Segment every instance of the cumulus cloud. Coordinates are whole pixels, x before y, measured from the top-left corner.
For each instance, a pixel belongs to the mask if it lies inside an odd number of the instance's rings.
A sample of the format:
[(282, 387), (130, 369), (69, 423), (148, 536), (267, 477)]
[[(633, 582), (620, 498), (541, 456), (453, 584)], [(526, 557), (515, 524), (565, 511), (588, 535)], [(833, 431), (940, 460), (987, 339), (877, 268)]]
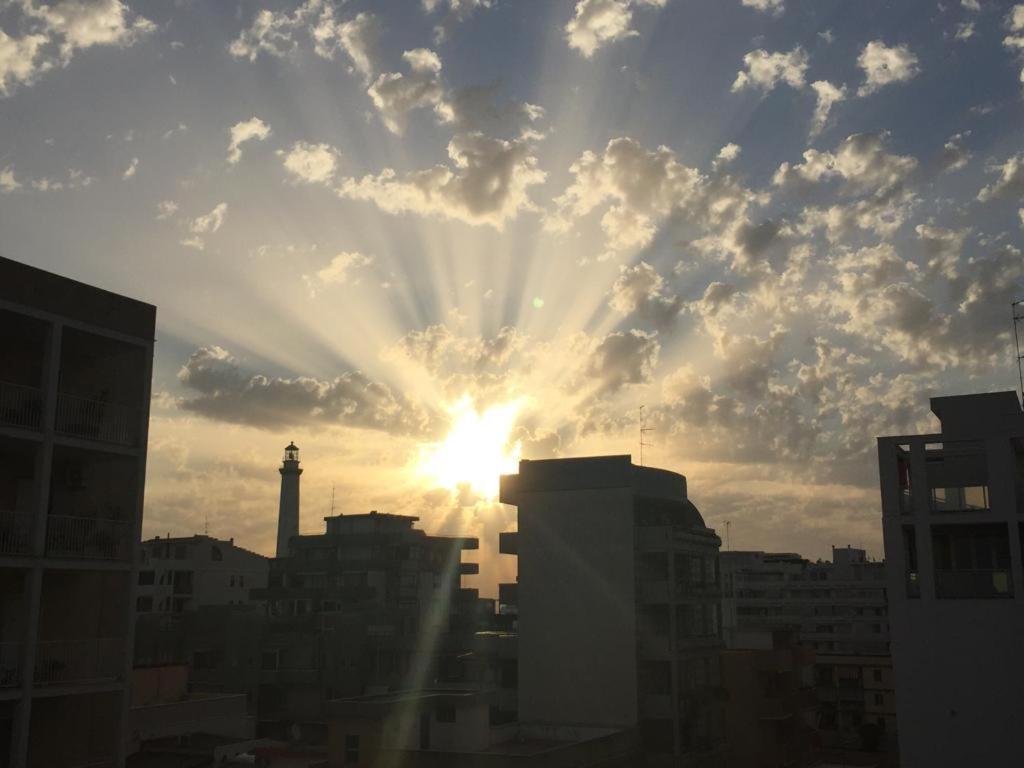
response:
[(156, 218), (159, 220), (165, 220), (170, 218), (178, 211), (179, 207), (175, 201), (171, 200), (163, 200), (158, 203), (157, 208), (157, 213)]
[(130, 160), (129, 164), (123, 173), (122, 178), (126, 180), (132, 178), (136, 175), (139, 164), (139, 158), (134, 157)]
[(634, 329), (627, 332), (611, 333), (601, 339), (586, 339), (589, 351), (585, 373), (592, 381), (598, 395), (610, 395), (629, 385), (636, 385), (649, 382), (660, 351), (660, 345), (655, 334)]
[(619, 275), (612, 287), (609, 296), (609, 306), (618, 313), (629, 316), (635, 313), (637, 317), (648, 320), (661, 329), (669, 327), (683, 308), (683, 303), (678, 296), (668, 293), (664, 279), (652, 266), (643, 260), (633, 266), (621, 266)]
[(977, 198), (981, 203), (1010, 198), (1019, 198), (1024, 196), (1024, 153), (1009, 157), (1002, 165), (993, 165), (988, 168), (989, 173), (999, 173), (999, 178), (979, 191)]
[(235, 165), (240, 161), (242, 153), (242, 144), (249, 141), (265, 141), (272, 133), (271, 127), (259, 118), (254, 116), (248, 120), (239, 122), (230, 128), (230, 138), (228, 150), (228, 162)]
[(315, 294), (321, 289), (334, 285), (341, 285), (347, 283), (354, 272), (373, 263), (375, 257), (356, 251), (340, 252), (332, 258), (330, 262), (314, 274), (304, 276), (311, 293)]
[(204, 236), (215, 233), (221, 228), (226, 217), (228, 208), (227, 203), (221, 202), (206, 214), (198, 216), (190, 221), (188, 227), (191, 236), (182, 241), (182, 244), (200, 250), (205, 248)]
[[(1004, 24), (1010, 33), (1004, 37), (1003, 44), (1006, 48), (1017, 55), (1018, 59), (1024, 55), (1024, 4), (1018, 4), (1013, 6), (1005, 18)], [(1020, 81), (1024, 84), (1024, 68), (1020, 74)]]
[(578, 0), (575, 6), (574, 14), (565, 27), (565, 38), (571, 48), (581, 53), (585, 58), (589, 58), (601, 47), (608, 43), (634, 36), (638, 34), (632, 27), (633, 12), (635, 8), (645, 6), (660, 8), (664, 7), (668, 0)]
[(975, 24), (973, 21), (967, 22), (958, 23), (954, 32), (954, 39), (958, 41), (965, 41), (971, 38), (975, 35)]
[(25, 32), (16, 38), (0, 29), (0, 96), (8, 96), (18, 85), (30, 85), (43, 73), (69, 64), (77, 51), (97, 46), (129, 47), (156, 28), (147, 18), (132, 13), (122, 0), (63, 0), (49, 5), (30, 0), (9, 4)]
[(532, 142), (527, 138), (505, 140), (489, 137), (479, 132), (456, 134), (447, 145), (451, 163), (401, 175), (389, 167), (378, 174), (342, 180), (337, 192), (343, 198), (372, 202), (383, 211), (394, 214), (407, 212), (455, 220), (475, 225), (489, 225), (500, 229), (522, 211), (535, 209), (529, 197), (529, 187), (543, 182), (546, 177), (532, 151)]
[(758, 88), (765, 92), (772, 91), (781, 81), (798, 90), (805, 86), (805, 77), (808, 66), (808, 56), (802, 48), (798, 46), (789, 52), (770, 52), (760, 49), (747, 53), (743, 59), (745, 69), (738, 72), (730, 90), (735, 92), (748, 88)]
[(883, 41), (868, 42), (858, 57), (858, 65), (865, 73), (865, 82), (858, 90), (858, 96), (865, 96), (873, 93), (886, 85), (909, 81), (921, 72), (917, 56), (911, 52), (907, 45), (887, 46)]
[(916, 225), (915, 230), (922, 244), (927, 260), (926, 265), (929, 276), (940, 276), (951, 281), (959, 278), (959, 263), (965, 240), (969, 233), (970, 229), (953, 230), (937, 226), (932, 223)]
[(6, 166), (0, 173), (0, 192), (7, 194), (15, 191), (21, 188), (22, 184), (17, 178), (14, 169), (10, 166)]
[(752, 8), (759, 11), (772, 14), (778, 16), (784, 12), (784, 0), (741, 0), (742, 6)]
[(965, 10), (973, 12), (981, 12), (981, 6), (979, 0), (961, 0), (961, 5)]
[(353, 69), (361, 75), (366, 82), (370, 81), (378, 70), (377, 47), (380, 31), (380, 23), (374, 14), (366, 12), (361, 12), (353, 18), (339, 25), (338, 30), (338, 37), (341, 46), (352, 62)]
[(885, 150), (883, 138), (880, 134), (862, 133), (852, 135), (843, 140), (834, 152), (807, 149), (803, 154), (804, 162), (792, 166), (787, 162), (782, 163), (773, 178), (773, 183), (778, 186), (800, 183), (814, 184), (836, 178), (844, 180), (847, 191), (852, 193), (883, 192), (903, 184), (917, 167), (917, 161), (914, 157), (889, 154)]
[(294, 180), (310, 184), (327, 184), (333, 179), (339, 162), (340, 154), (336, 149), (325, 143), (312, 143), (298, 140), (288, 151), (278, 150), (277, 154), (282, 158), (283, 165)]
[(333, 4), (325, 0), (308, 0), (290, 14), (286, 11), (275, 12), (268, 9), (260, 9), (253, 18), (249, 27), (241, 32), (238, 37), (229, 44), (228, 49), (232, 56), (255, 61), (261, 53), (282, 58), (293, 52), (298, 44), (297, 36), (301, 31), (313, 40), (316, 53), (325, 58), (332, 58), (339, 42)]
[(951, 172), (960, 170), (965, 167), (971, 158), (971, 153), (963, 146), (966, 139), (970, 134), (970, 130), (954, 135), (945, 143), (939, 159), (940, 169), (944, 172)]
[(182, 409), (216, 420), (270, 429), (300, 425), (345, 426), (377, 430), (393, 434), (421, 435), (425, 433), (429, 420), (427, 414), (380, 382), (374, 381), (359, 371), (347, 371), (330, 380), (320, 380), (308, 377), (276, 377), (245, 371), (228, 351), (218, 346), (206, 346), (195, 350), (178, 374), (179, 382), (194, 395), (181, 402)]
[(826, 81), (816, 81), (810, 84), (816, 95), (816, 103), (811, 123), (810, 136), (815, 137), (821, 132), (827, 123), (830, 112), (833, 106), (846, 98), (846, 86), (836, 86)]
[(442, 62), (436, 53), (428, 49), (420, 48), (406, 51), (402, 57), (408, 67), (408, 73), (389, 72), (380, 74), (367, 91), (387, 128), (396, 135), (403, 135), (408, 113), (416, 109), (432, 108), (441, 120), (447, 120), (451, 118), (450, 109), (445, 99), (445, 90), (441, 81)]
[(0, 173), (0, 193), (7, 194), (15, 192), (31, 190), (37, 192), (57, 192), (61, 191), (87, 188), (93, 183), (94, 179), (78, 169), (68, 169), (66, 177), (62, 180), (48, 177), (32, 178), (19, 178), (13, 166), (6, 166)]

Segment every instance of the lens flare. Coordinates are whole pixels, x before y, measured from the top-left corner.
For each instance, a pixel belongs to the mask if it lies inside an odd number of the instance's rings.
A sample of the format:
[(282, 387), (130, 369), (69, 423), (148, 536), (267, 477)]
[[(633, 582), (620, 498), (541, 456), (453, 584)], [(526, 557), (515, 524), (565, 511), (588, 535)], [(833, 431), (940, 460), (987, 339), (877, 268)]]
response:
[(523, 405), (522, 399), (492, 406), (480, 412), (468, 395), (447, 409), (451, 417), (451, 427), (443, 441), (420, 448), (419, 472), (437, 485), (455, 492), (467, 487), (478, 496), (491, 500), (498, 496), (500, 474), (515, 473), (521, 452), (521, 442), (511, 439), (517, 416)]

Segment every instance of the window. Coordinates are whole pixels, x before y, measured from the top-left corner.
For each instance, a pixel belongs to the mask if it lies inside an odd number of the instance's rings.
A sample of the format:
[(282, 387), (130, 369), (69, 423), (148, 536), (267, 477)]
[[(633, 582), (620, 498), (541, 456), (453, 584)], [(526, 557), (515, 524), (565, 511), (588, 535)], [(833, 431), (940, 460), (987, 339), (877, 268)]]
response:
[(344, 744), (344, 764), (357, 764), (359, 761), (359, 746), (360, 738), (358, 734), (346, 734)]
[(219, 546), (214, 545), (211, 549), (211, 559), (214, 561), (223, 561), (223, 554)]
[(280, 659), (280, 649), (269, 649), (263, 651), (261, 658), (261, 669), (270, 671), (279, 669)]
[(240, 587), (244, 587), (244, 577), (243, 575), (239, 575), (238, 580), (238, 586)]
[(1013, 597), (1013, 590), (1010, 568), (1009, 541), (1007, 527), (1003, 524), (932, 525), (936, 596), (940, 598), (956, 598)]
[(436, 719), (438, 723), (456, 723), (456, 711), (454, 706), (450, 705), (439, 705), (436, 710)]
[(952, 512), (985, 510), (989, 509), (988, 488), (985, 484), (976, 486), (950, 487), (931, 488), (931, 511), (936, 512)]
[(231, 574), (230, 578), (230, 582), (229, 586), (233, 588), (235, 585), (235, 576)]
[(147, 570), (138, 572), (138, 584), (141, 586), (149, 586), (154, 584), (155, 580), (155, 571), (151, 570)]
[(873, 675), (873, 680), (876, 682), (881, 682), (883, 677), (882, 670), (880, 669), (874, 669), (872, 673)]
[(137, 612), (150, 612), (153, 608), (153, 600), (152, 596), (140, 596), (137, 598), (136, 609)]
[(884, 695), (881, 693), (874, 693), (874, 704), (880, 706), (884, 705)]
[(174, 559), (179, 560), (183, 560), (187, 559), (187, 549), (185, 545), (176, 545), (174, 551)]

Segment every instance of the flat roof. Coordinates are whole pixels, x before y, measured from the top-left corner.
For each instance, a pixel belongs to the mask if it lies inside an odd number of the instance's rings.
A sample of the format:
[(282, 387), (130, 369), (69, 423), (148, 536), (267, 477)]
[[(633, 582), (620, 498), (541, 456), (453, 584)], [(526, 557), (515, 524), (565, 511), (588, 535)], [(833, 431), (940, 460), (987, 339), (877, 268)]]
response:
[(156, 307), (141, 301), (127, 297), (0, 256), (0, 300), (64, 317), (140, 339), (151, 341), (155, 338)]

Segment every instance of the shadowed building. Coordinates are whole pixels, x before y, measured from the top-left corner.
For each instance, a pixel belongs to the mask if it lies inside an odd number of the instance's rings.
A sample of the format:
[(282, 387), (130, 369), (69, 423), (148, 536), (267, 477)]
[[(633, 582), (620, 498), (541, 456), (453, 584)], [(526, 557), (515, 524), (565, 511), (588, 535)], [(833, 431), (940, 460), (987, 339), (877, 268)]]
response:
[(1024, 662), (1019, 643), (1024, 634), (1024, 595), (1022, 591), (1022, 535), (1024, 531), (1024, 414), (1014, 391), (985, 394), (931, 398), (931, 409), (941, 424), (940, 433), (878, 438), (879, 466), (895, 670), (902, 765), (906, 768), (952, 768), (966, 765), (1019, 766), (1022, 742), (1018, 723), (1024, 685)]
[[(632, 465), (629, 455), (601, 457), (520, 462), (518, 475), (502, 476), (501, 501), (518, 507), (518, 532), (502, 535), (501, 552), (518, 555), (518, 582), (514, 591), (519, 633), (519, 719), (524, 726), (583, 726), (638, 731), (648, 765), (720, 765), (722, 761), (722, 695), (719, 661), (721, 635), (719, 611), (718, 538), (686, 496), (686, 479), (677, 473)], [(505, 587), (506, 609), (514, 592)]]
[(54, 767), (123, 765), (124, 728), (129, 705), (127, 683), (132, 666), (133, 596), (142, 510), (155, 314), (155, 307), (0, 258), (0, 751), (13, 766)]

